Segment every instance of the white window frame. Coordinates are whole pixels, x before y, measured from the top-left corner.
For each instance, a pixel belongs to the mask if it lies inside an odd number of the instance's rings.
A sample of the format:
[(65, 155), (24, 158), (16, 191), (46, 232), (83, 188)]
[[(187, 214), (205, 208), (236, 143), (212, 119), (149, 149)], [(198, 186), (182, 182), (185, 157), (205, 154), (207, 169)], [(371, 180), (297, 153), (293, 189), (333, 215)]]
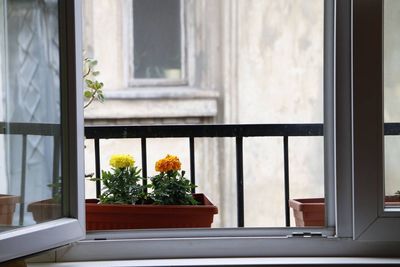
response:
[(20, 257), (67, 244), (82, 239), (85, 235), (84, 217), (83, 166), (84, 159), (83, 150), (83, 115), (80, 107), (83, 107), (82, 94), (76, 92), (82, 92), (82, 64), (76, 64), (82, 60), (81, 32), (74, 29), (81, 29), (80, 1), (62, 0), (58, 2), (60, 6), (59, 20), (60, 26), (60, 67), (62, 106), (62, 114), (63, 166), (63, 177), (70, 177), (63, 182), (63, 196), (64, 218), (26, 227), (18, 228), (0, 233), (0, 262)]
[[(381, 149), (383, 135), (381, 119), (373, 126), (382, 131), (367, 131), (359, 137), (352, 132), (360, 131), (363, 121), (366, 117), (365, 113), (357, 112), (361, 105), (365, 112), (367, 107), (363, 102), (368, 95), (365, 90), (357, 87), (356, 79), (369, 79), (369, 76), (360, 76), (356, 73), (352, 76), (353, 66), (359, 64), (357, 54), (353, 59), (353, 51), (362, 50), (366, 43), (353, 42), (353, 33), (360, 30), (358, 26), (365, 26), (352, 17), (353, 7), (357, 16), (360, 6), (376, 12), (374, 5), (380, 5), (382, 0), (326, 0), (326, 8), (335, 10), (335, 17), (326, 16), (327, 28), (336, 24), (334, 33), (327, 31), (327, 40), (334, 40), (335, 46), (326, 45), (325, 49), (330, 52), (325, 56), (325, 62), (334, 63), (334, 67), (325, 70), (326, 86), (331, 86), (336, 89), (325, 106), (329, 118), (329, 124), (325, 119), (325, 130), (333, 130), (324, 136), (328, 140), (326, 146), (331, 148), (327, 156), (333, 165), (333, 170), (326, 170), (328, 175), (336, 177), (334, 187), (328, 180), (327, 218), (328, 226), (335, 225), (336, 229), (328, 227), (323, 229), (281, 228), (223, 229), (199, 230), (121, 232), (117, 233), (101, 233), (88, 235), (86, 240), (67, 248), (61, 249), (59, 260), (64, 261), (89, 260), (121, 260), (169, 258), (228, 257), (309, 256), (371, 256), (371, 250), (374, 256), (399, 256), (400, 239), (396, 235), (400, 233), (398, 228), (394, 229), (398, 219), (378, 217), (377, 224), (366, 232), (357, 223), (369, 222), (364, 215), (365, 209), (360, 205), (358, 194), (364, 190), (372, 194), (361, 201), (376, 202), (378, 198), (377, 190), (371, 191), (371, 187), (365, 187), (365, 179), (360, 180), (359, 171), (366, 165), (375, 169), (368, 181), (375, 185), (378, 179), (382, 184), (382, 178), (376, 170), (380, 166), (383, 155)], [(360, 147), (358, 142), (375, 135), (376, 145)], [(292, 237), (295, 231), (311, 231), (316, 237)], [(375, 237), (385, 233), (379, 241), (366, 238), (360, 241), (360, 236), (366, 235), (369, 231), (374, 232)], [(384, 227), (388, 224), (380, 224), (380, 220), (386, 221), (394, 219), (389, 232)], [(382, 93), (381, 90), (373, 90), (378, 103)], [(367, 148), (369, 157), (360, 157), (360, 148), (364, 154)], [(381, 109), (373, 107), (379, 118)], [(370, 213), (378, 214), (376, 209)], [(398, 214), (388, 213), (393, 217)], [(379, 152), (374, 155), (371, 151)], [(353, 29), (353, 18), (355, 23)], [(362, 235), (357, 234), (361, 231)]]
[[(335, 30), (328, 39), (334, 39), (335, 45), (328, 49), (329, 53), (324, 60), (328, 61), (334, 59), (334, 68), (326, 70), (335, 88), (334, 95), (330, 95), (333, 105), (325, 105), (330, 114), (334, 132), (326, 136), (333, 136), (334, 140), (328, 140), (327, 146), (333, 149), (328, 155), (335, 167), (332, 171), (336, 177), (334, 191), (337, 200), (335, 205), (327, 202), (327, 210), (328, 225), (332, 223), (332, 214), (336, 214), (336, 230), (329, 228), (258, 228), (236, 229), (201, 229), (168, 231), (164, 230), (154, 231), (106, 232), (88, 235), (86, 240), (58, 249), (55, 255), (55, 261), (121, 260), (175, 258), (252, 257), (325, 256), (400, 256), (399, 214), (383, 210), (383, 163), (382, 142), (383, 137), (382, 124), (382, 88), (380, 66), (365, 66), (365, 60), (382, 60), (382, 56), (370, 55), (377, 52), (379, 40), (368, 42), (359, 42), (370, 35), (365, 35), (359, 27), (366, 27), (368, 19), (376, 22), (382, 0), (325, 0), (326, 7), (334, 10), (335, 16), (326, 18), (336, 22)], [(309, 231), (314, 234), (310, 237), (298, 237), (291, 235), (297, 231)], [(82, 199), (77, 200), (83, 206)], [(369, 101), (371, 96), (376, 101)], [(363, 207), (366, 202), (369, 208)], [(354, 9), (355, 17), (351, 16)], [(73, 166), (78, 169), (83, 166)], [(368, 119), (373, 122), (365, 123)], [(365, 32), (370, 33), (369, 28)]]
[[(354, 189), (354, 238), (362, 240), (375, 240), (396, 241), (400, 240), (400, 208), (384, 209), (384, 147), (383, 84), (383, 1), (370, 1), (366, 4), (359, 0), (354, 0), (354, 45), (355, 49), (362, 43), (364, 49), (357, 49), (353, 56), (354, 63), (353, 94), (354, 104), (353, 108), (354, 132), (354, 155)], [(373, 29), (367, 32), (361, 28)]]
[(188, 10), (186, 3), (186, 1), (180, 0), (180, 13), (181, 29), (180, 27), (181, 35), (181, 79), (147, 79), (141, 78), (139, 79), (134, 77), (134, 39), (133, 35), (134, 31), (134, 22), (133, 17), (134, 13), (133, 6), (133, 1), (128, 0), (123, 2), (124, 8), (124, 19), (126, 20), (124, 24), (124, 33), (126, 34), (126, 38), (124, 46), (125, 53), (129, 56), (125, 68), (127, 69), (128, 85), (132, 87), (144, 87), (151, 86), (155, 87), (176, 86), (184, 86), (189, 84), (188, 77), (188, 66), (188, 56), (187, 45), (189, 44), (187, 30), (187, 20), (186, 18)]

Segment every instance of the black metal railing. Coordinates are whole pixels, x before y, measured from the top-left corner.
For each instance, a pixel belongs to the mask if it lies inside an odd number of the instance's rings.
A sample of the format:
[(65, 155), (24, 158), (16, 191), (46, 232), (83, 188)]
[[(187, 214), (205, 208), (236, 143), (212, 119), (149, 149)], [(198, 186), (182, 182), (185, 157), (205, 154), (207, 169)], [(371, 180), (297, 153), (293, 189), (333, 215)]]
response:
[[(282, 137), (283, 143), (284, 173), (284, 187), (285, 195), (283, 200), (285, 203), (285, 212), (286, 226), (290, 226), (290, 216), (288, 204), (289, 196), (289, 137), (312, 136), (323, 136), (323, 124), (257, 124), (253, 125), (199, 125), (145, 126), (85, 126), (85, 135), (87, 139), (93, 139), (95, 146), (95, 166), (96, 176), (100, 178), (100, 139), (141, 138), (142, 166), (143, 176), (147, 176), (147, 138), (188, 138), (189, 140), (191, 181), (195, 183), (195, 138), (230, 137), (235, 138), (236, 148), (237, 200), (238, 226), (243, 227), (244, 223), (243, 162), (243, 138), (250, 137)], [(26, 172), (27, 142), (27, 137), (31, 135), (42, 136), (50, 136), (54, 138), (53, 179), (56, 179), (59, 175), (60, 143), (60, 124), (32, 123), (10, 123), (0, 122), (0, 135), (17, 135), (22, 136), (21, 155), (21, 202), (24, 203)], [(400, 123), (384, 123), (384, 135), (400, 135)], [(22, 206), (20, 210), (20, 220), (23, 220), (24, 207)], [(100, 184), (98, 184), (96, 189), (98, 196), (100, 193)]]
[[(236, 146), (236, 164), (237, 186), (237, 209), (238, 227), (244, 227), (244, 200), (243, 167), (243, 138), (252, 137), (282, 137), (284, 164), (284, 193), (285, 216), (286, 226), (290, 226), (290, 212), (288, 204), (289, 197), (289, 137), (312, 136), (323, 136), (323, 124), (243, 124), (239, 125), (176, 125), (144, 126), (89, 126), (85, 127), (85, 138), (94, 140), (95, 156), (95, 171), (96, 177), (100, 177), (100, 139), (108, 139), (141, 138), (142, 166), (143, 176), (147, 176), (147, 138), (189, 138), (190, 173), (192, 183), (195, 183), (195, 138), (220, 138), (229, 137), (234, 138)], [(96, 192), (98, 196), (101, 190), (100, 183), (96, 183)]]
[[(52, 172), (53, 182), (56, 182), (59, 176), (60, 156), (60, 139), (61, 137), (60, 132), (61, 124), (41, 123), (22, 123), (14, 122), (10, 123), (4, 122), (0, 122), (0, 134), (6, 135), (17, 136), (21, 136), (21, 155), (20, 198), (21, 203), (25, 203), (26, 187), (26, 180), (27, 172), (26, 174), (27, 158), (28, 152), (27, 154), (28, 136), (47, 136), (53, 138), (53, 168)], [(23, 226), (24, 220), (25, 205), (20, 205), (19, 213), (19, 224)], [(14, 147), (11, 149), (15, 149)]]

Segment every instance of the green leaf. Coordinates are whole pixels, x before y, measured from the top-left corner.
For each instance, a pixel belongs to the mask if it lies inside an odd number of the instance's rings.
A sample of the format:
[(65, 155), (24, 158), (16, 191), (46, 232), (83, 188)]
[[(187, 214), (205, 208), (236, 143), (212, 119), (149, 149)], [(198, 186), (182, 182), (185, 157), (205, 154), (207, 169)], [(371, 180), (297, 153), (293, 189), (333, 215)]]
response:
[(87, 99), (88, 98), (92, 97), (92, 95), (91, 91), (86, 90), (84, 93), (84, 95)]

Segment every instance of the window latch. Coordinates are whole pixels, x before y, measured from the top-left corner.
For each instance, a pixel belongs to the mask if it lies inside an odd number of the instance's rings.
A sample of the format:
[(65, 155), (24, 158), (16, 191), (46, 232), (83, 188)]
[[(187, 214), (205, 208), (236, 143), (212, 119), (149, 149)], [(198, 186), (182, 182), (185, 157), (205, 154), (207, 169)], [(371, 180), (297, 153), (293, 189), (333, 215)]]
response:
[(292, 234), (287, 237), (300, 238), (307, 238), (318, 237), (323, 238), (327, 236), (325, 235), (324, 235), (320, 232), (293, 232)]

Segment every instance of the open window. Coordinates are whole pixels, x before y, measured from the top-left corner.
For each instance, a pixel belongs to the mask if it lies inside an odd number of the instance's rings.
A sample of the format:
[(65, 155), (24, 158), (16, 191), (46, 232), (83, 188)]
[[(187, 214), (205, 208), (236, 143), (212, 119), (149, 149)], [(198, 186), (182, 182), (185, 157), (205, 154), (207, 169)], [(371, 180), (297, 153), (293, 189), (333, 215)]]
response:
[[(0, 155), (1, 212), (0, 217), (0, 262), (12, 259), (73, 242), (84, 237), (85, 232), (82, 220), (84, 211), (78, 204), (82, 185), (77, 182), (83, 175), (83, 140), (82, 114), (78, 112), (76, 107), (82, 102), (79, 88), (81, 83), (80, 50), (79, 42), (75, 42), (75, 24), (79, 30), (79, 20), (74, 22), (75, 3), (71, 1), (20, 1), (6, 0), (0, 2), (0, 58), (1, 62), (0, 85), (0, 126), (1, 130)], [(38, 209), (39, 217), (32, 217), (32, 209)], [(54, 206), (51, 213), (46, 212), (46, 206)]]
[(399, 18), (395, 10), (399, 10), (398, 3), (394, 1), (369, 1), (365, 3), (361, 1), (354, 1), (354, 88), (353, 92), (354, 104), (353, 112), (354, 116), (354, 184), (355, 188), (354, 195), (354, 238), (365, 240), (399, 240), (400, 211), (398, 198), (396, 194), (399, 181), (396, 168), (398, 164), (393, 162), (395, 150), (397, 146), (398, 120), (394, 111), (398, 102), (397, 91), (397, 77), (395, 73), (399, 71), (396, 61), (398, 38), (393, 26)]
[[(56, 261), (117, 260), (171, 258), (297, 256), (399, 256), (399, 209), (384, 201), (383, 154), (384, 126), (382, 100), (382, 0), (331, 1), (325, 0), (324, 5), (324, 62), (323, 97), (324, 115), (323, 123), (324, 171), (325, 220), (324, 227), (301, 228), (263, 227), (246, 227), (246, 221), (241, 221), (239, 215), (233, 221), (235, 225), (222, 229), (201, 229), (114, 231), (104, 231), (87, 234), (85, 240), (58, 249), (54, 256)], [(75, 91), (79, 87), (80, 67), (80, 37), (76, 37), (75, 29), (79, 29), (80, 7), (79, 2), (59, 1), (60, 28), (65, 30), (60, 37), (60, 75), (61, 99), (60, 126), (62, 164), (60, 168), (63, 179), (63, 218), (52, 221), (10, 230), (11, 226), (0, 234), (0, 251), (5, 253), (1, 261), (63, 245), (78, 239), (84, 234), (84, 223), (80, 223), (83, 213), (83, 159), (81, 143), (83, 139), (83, 120), (78, 111), (81, 104), (81, 95)], [(240, 7), (247, 6), (246, 1), (219, 1), (221, 10), (230, 10), (233, 16), (223, 22), (224, 28), (229, 29), (223, 40), (238, 39), (234, 30), (241, 25), (233, 18), (239, 14)], [(231, 149), (240, 155), (244, 147), (242, 142), (249, 134), (248, 129), (255, 136), (266, 130), (255, 126), (224, 126), (234, 128), (235, 142), (231, 142), (225, 149)], [(189, 129), (178, 126), (170, 127), (179, 138), (184, 133), (192, 133), (194, 138), (207, 136), (207, 126), (198, 125)], [(137, 137), (147, 132), (151, 137), (158, 137), (152, 127), (146, 128), (139, 125), (128, 131), (121, 127), (124, 136)], [(231, 78), (227, 82), (229, 90), (234, 87), (238, 73), (231, 63), (235, 61), (233, 57), (224, 57), (224, 63)], [(240, 156), (237, 169), (228, 173), (232, 177), (239, 178), (243, 171)], [(22, 247), (20, 240), (29, 241), (43, 235), (43, 230), (53, 229), (50, 236), (48, 231), (39, 243), (26, 242)], [(237, 196), (238, 210), (246, 212), (242, 205), (243, 195)], [(88, 138), (96, 133), (95, 127), (87, 127)], [(256, 66), (247, 66), (247, 74), (257, 70)], [(229, 56), (238, 52), (232, 44)], [(145, 145), (147, 141), (140, 138), (139, 147)], [(228, 101), (232, 101), (232, 91), (228, 91)], [(308, 48), (311, 43), (299, 42)], [(189, 147), (197, 145), (189, 140)], [(238, 179), (238, 188), (244, 183)], [(304, 16), (314, 16), (305, 11)], [(241, 107), (251, 107), (251, 102)], [(301, 72), (289, 74), (301, 76)], [(283, 139), (283, 151), (287, 148)], [(105, 138), (114, 135), (108, 132)], [(279, 41), (274, 48), (280, 48)], [(288, 200), (282, 197), (282, 204)], [(282, 70), (287, 66), (277, 66)], [(237, 112), (246, 112), (245, 108)]]

